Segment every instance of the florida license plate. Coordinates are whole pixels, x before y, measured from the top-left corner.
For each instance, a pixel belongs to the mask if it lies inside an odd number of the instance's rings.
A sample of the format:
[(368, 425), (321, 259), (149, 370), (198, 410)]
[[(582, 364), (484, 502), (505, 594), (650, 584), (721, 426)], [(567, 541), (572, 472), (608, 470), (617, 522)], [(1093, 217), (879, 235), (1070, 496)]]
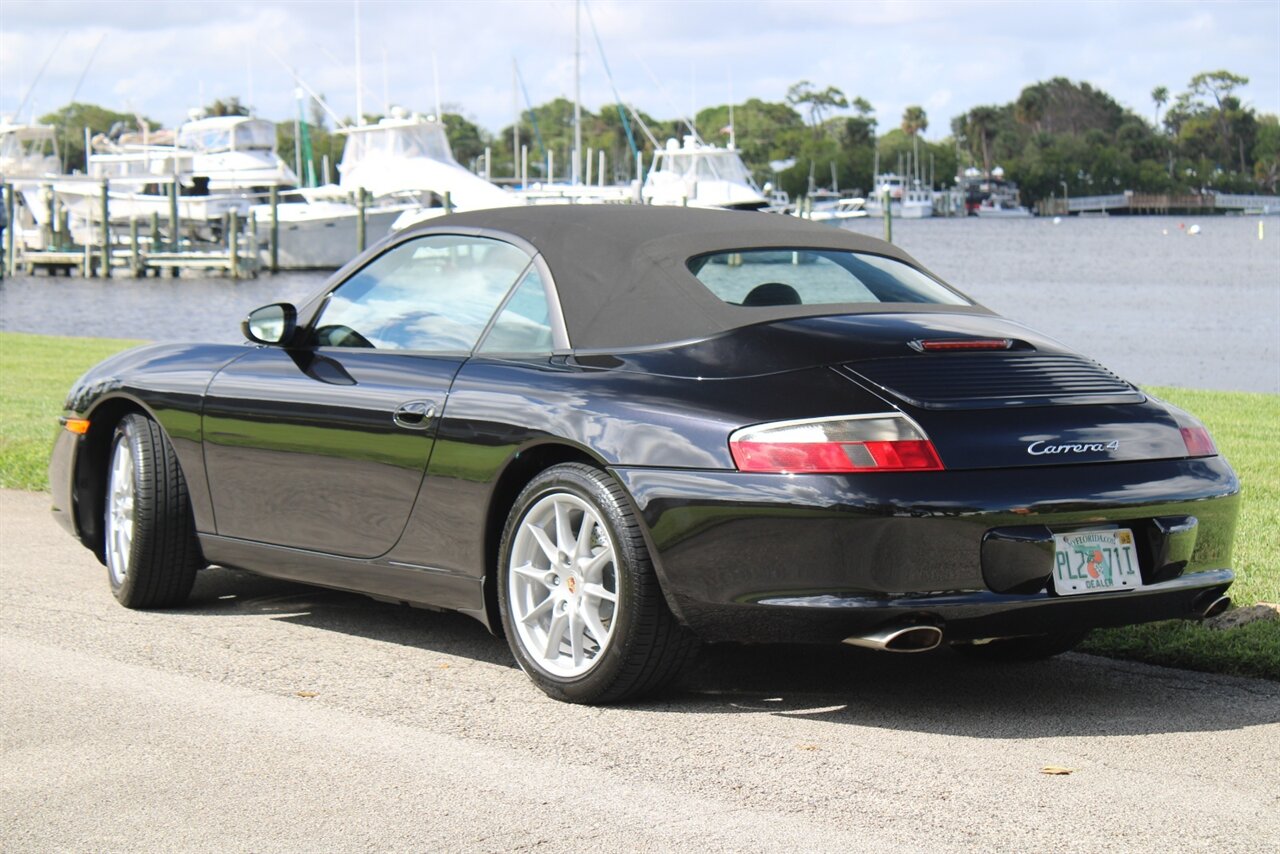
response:
[(1073, 595), (1138, 588), (1143, 586), (1132, 532), (1126, 528), (1100, 531), (1085, 531), (1054, 535), (1055, 546), (1054, 589), (1060, 596)]

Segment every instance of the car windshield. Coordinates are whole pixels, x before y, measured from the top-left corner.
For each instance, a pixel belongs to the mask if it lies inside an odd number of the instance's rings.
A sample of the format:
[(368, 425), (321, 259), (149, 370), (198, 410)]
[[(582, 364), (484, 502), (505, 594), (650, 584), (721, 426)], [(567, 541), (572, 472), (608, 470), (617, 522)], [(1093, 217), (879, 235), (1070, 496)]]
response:
[(696, 256), (688, 262), (689, 271), (717, 297), (729, 304), (749, 307), (875, 303), (917, 303), (955, 305), (972, 305), (970, 301), (941, 283), (905, 263), (886, 257), (843, 250), (800, 248), (724, 251)]

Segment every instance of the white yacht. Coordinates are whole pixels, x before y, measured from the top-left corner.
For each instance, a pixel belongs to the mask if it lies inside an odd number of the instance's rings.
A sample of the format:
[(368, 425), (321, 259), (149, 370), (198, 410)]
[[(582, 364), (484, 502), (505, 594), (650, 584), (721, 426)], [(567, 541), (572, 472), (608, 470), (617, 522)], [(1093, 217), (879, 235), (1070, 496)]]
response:
[(808, 194), (791, 214), (815, 222), (821, 222), (836, 225), (848, 220), (865, 218), (869, 215), (866, 209), (866, 199), (862, 197), (842, 195), (838, 192), (827, 189), (818, 189)]
[(176, 133), (165, 131), (130, 133), (113, 140), (100, 135), (94, 139), (87, 174), (96, 179), (132, 178), (164, 176), (176, 177), (186, 194), (201, 194), (211, 192), (241, 192), (277, 187), (292, 187), (298, 184), (298, 177), (276, 153), (276, 124), (266, 120), (242, 116), (195, 117), (180, 127)]
[(108, 208), (112, 226), (124, 227), (131, 219), (148, 220), (153, 214), (166, 223), (171, 211), (170, 186), (178, 185), (177, 212), (184, 229), (203, 238), (215, 237), (214, 227), (230, 211), (246, 217), (255, 198), (272, 187), (292, 187), (298, 183), (295, 174), (276, 154), (275, 124), (245, 116), (207, 117), (196, 115), (176, 131), (142, 129), (110, 138), (100, 133), (90, 141), (85, 174), (57, 176), (53, 182), (26, 182), (22, 189), (26, 206), (37, 225), (56, 224), (55, 201), (67, 210), (71, 237), (78, 243), (96, 244), (100, 239), (101, 181), (108, 180)]
[(10, 116), (2, 116), (0, 120), (0, 176), (6, 179), (33, 177), (50, 177), (58, 175), (61, 169), (56, 142), (56, 129), (48, 125), (15, 123)]
[[(446, 195), (453, 210), (467, 210), (507, 206), (519, 203), (513, 195), (465, 169), (454, 159), (443, 122), (396, 108), (378, 122), (339, 129), (346, 138), (337, 184), (300, 191), (307, 201), (277, 205), (279, 227), (278, 262), (283, 269), (340, 267), (357, 253), (358, 208), (348, 200), (363, 188), (371, 199), (365, 210), (366, 245), (371, 244), (392, 230), (443, 215)], [(254, 211), (259, 223), (270, 221), (270, 206), (260, 205)]]
[(1033, 216), (1028, 208), (1019, 204), (1017, 195), (1001, 195), (993, 193), (979, 203), (975, 208), (971, 209), (971, 214), (983, 218), (1028, 218)]
[(393, 108), (391, 115), (377, 122), (339, 130), (347, 139), (339, 169), (340, 179), (338, 186), (349, 193), (362, 186), (376, 199), (406, 192), (430, 192), (442, 199), (447, 192), (455, 208), (466, 210), (512, 205), (510, 194), (463, 167), (454, 159), (446, 134), (444, 124), (432, 117), (409, 114), (401, 108)]
[(928, 218), (933, 215), (933, 195), (930, 189), (923, 186), (919, 180), (908, 179), (895, 173), (884, 173), (876, 176), (873, 191), (867, 199), (865, 205), (866, 212), (873, 217), (884, 217), (884, 199), (889, 198), (890, 212), (893, 217), (909, 219)]
[(1005, 179), (1005, 172), (1002, 167), (997, 166), (986, 175), (975, 167), (968, 167), (957, 179), (957, 186), (964, 193), (966, 213), (988, 218), (1025, 218), (1031, 216), (1031, 212), (1020, 204), (1020, 194), (1016, 183)]
[(684, 137), (683, 146), (673, 139), (668, 140), (665, 149), (655, 152), (654, 161), (641, 190), (641, 198), (646, 204), (755, 210), (770, 206), (770, 201), (756, 184), (735, 147), (724, 148), (704, 143), (690, 135)]

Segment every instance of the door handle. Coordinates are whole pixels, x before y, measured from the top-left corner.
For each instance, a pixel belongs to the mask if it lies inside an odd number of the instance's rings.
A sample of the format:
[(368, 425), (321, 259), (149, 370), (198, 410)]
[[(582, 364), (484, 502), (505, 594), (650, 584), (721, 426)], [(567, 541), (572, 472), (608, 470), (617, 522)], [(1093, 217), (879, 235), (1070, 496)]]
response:
[(427, 428), (435, 414), (435, 405), (428, 401), (419, 400), (407, 402), (399, 406), (393, 415), (393, 419), (396, 424), (407, 429), (421, 430)]

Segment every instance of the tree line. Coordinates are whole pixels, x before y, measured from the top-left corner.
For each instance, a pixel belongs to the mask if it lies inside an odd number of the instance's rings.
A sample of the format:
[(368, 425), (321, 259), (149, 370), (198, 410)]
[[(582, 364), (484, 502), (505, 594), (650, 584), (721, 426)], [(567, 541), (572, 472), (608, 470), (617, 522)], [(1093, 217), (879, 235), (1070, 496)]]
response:
[[(817, 187), (865, 192), (872, 187), (876, 163), (882, 172), (909, 168), (936, 187), (950, 186), (967, 167), (989, 173), (998, 166), (1022, 188), (1024, 203), (1065, 192), (1077, 197), (1131, 190), (1150, 193), (1275, 192), (1280, 176), (1280, 120), (1273, 114), (1260, 115), (1239, 98), (1249, 79), (1224, 70), (1198, 73), (1175, 95), (1165, 85), (1153, 88), (1151, 116), (1137, 114), (1092, 85), (1059, 77), (1027, 86), (1009, 104), (977, 106), (951, 119), (948, 136), (933, 143), (922, 138), (931, 121), (922, 106), (908, 106), (896, 127), (881, 127), (867, 98), (803, 80), (790, 87), (783, 101), (747, 100), (738, 104), (706, 107), (690, 118), (662, 119), (613, 105), (581, 112), (583, 147), (606, 153), (608, 182), (635, 178), (635, 151), (651, 164), (654, 147), (695, 132), (704, 141), (725, 146), (731, 129), (743, 159), (759, 183), (769, 182), (797, 197)], [(465, 117), (457, 106), (444, 110), (443, 120), (457, 161), (478, 171), (487, 148), (494, 178), (513, 178), (519, 173), (520, 147), (527, 147), (530, 180), (544, 180), (549, 158), (559, 179), (567, 177), (574, 136), (572, 102), (562, 96), (524, 111), (519, 121), (492, 135)], [(72, 104), (40, 119), (62, 129), (64, 161), (72, 167), (83, 163), (83, 132), (104, 133), (148, 120), (91, 105)], [(318, 176), (325, 157), (333, 168), (340, 159), (344, 137), (328, 128), (323, 111), (314, 102), (305, 123)], [(280, 156), (292, 163), (295, 150), (295, 120), (277, 123)], [(233, 97), (216, 100), (205, 109), (210, 115), (248, 114), (248, 108)]]

